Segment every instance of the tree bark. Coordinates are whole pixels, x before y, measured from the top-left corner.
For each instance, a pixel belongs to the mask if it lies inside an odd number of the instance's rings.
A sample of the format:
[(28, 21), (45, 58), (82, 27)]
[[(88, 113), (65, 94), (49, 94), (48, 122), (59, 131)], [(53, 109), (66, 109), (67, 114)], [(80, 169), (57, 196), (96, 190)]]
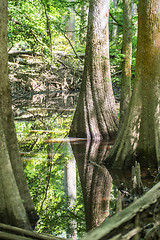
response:
[[(8, 223), (13, 224), (19, 224), (14, 220), (14, 215), (16, 215), (16, 211), (20, 213), (20, 208), (22, 212), (22, 226), (24, 221), (25, 221), (24, 227), (27, 228), (28, 216), (30, 223), (34, 226), (37, 219), (37, 215), (32, 201), (30, 196), (29, 189), (27, 184), (25, 175), (23, 169), (23, 164), (20, 158), (17, 141), (12, 110), (12, 106), (10, 89), (8, 75), (8, 65), (7, 42), (7, 21), (8, 17), (7, 10), (7, 1), (3, 0), (4, 1), (0, 1), (0, 13), (1, 11), (0, 20), (0, 82), (0, 113), (1, 117), (0, 121), (1, 141), (1, 150), (2, 150), (0, 159), (1, 165), (1, 176), (2, 180), (1, 187), (4, 189), (3, 196), (2, 202), (4, 198), (4, 202), (6, 206), (2, 209), (3, 215), (6, 210), (6, 216), (8, 216)], [(22, 201), (24, 201), (25, 210), (24, 211), (23, 206)], [(10, 203), (13, 207), (10, 209)], [(26, 209), (27, 217), (25, 215), (25, 211)], [(22, 203), (18, 205), (18, 201)], [(20, 222), (20, 214), (18, 218)], [(29, 229), (30, 228), (30, 224), (28, 224)], [(17, 197), (20, 200), (16, 200)], [(13, 219), (11, 216), (13, 213)], [(5, 223), (7, 220), (5, 217)], [(6, 171), (6, 174), (3, 172)], [(3, 221), (3, 218), (0, 220)], [(20, 194), (20, 196), (17, 195)]]
[(8, 153), (8, 148), (7, 150), (5, 135), (3, 129), (2, 119), (0, 117), (0, 134), (1, 138), (0, 145), (0, 183), (1, 181), (0, 188), (1, 193), (0, 202), (0, 222), (6, 223), (17, 226), (23, 228), (32, 230), (31, 229), (25, 210), (18, 190), (14, 175), (10, 161)]
[(84, 71), (80, 93), (77, 107), (71, 127), (69, 136), (74, 137), (79, 137), (91, 139), (104, 139), (115, 138), (117, 130), (118, 122), (117, 114), (115, 104), (112, 87), (110, 74), (109, 53), (109, 32), (108, 27), (109, 5), (109, 0), (90, 0), (89, 14), (88, 23), (87, 42), (85, 58), (85, 64)]
[(123, 0), (123, 41), (122, 54), (124, 54), (123, 60), (122, 63), (122, 73), (121, 90), (120, 109), (120, 125), (121, 125), (124, 119), (125, 113), (126, 115), (126, 110), (129, 104), (131, 96), (131, 74), (132, 54), (132, 1), (130, 0)]
[(133, 165), (135, 161), (138, 161), (142, 167), (158, 167), (160, 164), (160, 151), (159, 147), (160, 143), (160, 110), (159, 112), (160, 104), (160, 50), (159, 45), (160, 47), (160, 2), (157, 0), (139, 0), (139, 7), (138, 30), (137, 58), (136, 61), (136, 72), (135, 81), (132, 98), (123, 124), (114, 146), (105, 162), (106, 165), (110, 165), (115, 168), (127, 168)]

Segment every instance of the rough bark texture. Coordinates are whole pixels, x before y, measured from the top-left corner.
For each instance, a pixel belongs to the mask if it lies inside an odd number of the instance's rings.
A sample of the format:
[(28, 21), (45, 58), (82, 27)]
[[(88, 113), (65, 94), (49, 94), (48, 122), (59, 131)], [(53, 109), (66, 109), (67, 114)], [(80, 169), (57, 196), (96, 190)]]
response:
[(118, 121), (112, 87), (110, 74), (109, 53), (109, 38), (108, 27), (109, 5), (109, 0), (90, 0), (89, 14), (88, 23), (87, 42), (85, 60), (85, 64), (83, 77), (80, 94), (77, 107), (71, 127), (70, 134), (71, 137), (82, 137), (90, 139), (102, 139), (115, 138), (116, 133), (117, 131)]
[(92, 142), (88, 141), (77, 144), (73, 142), (71, 144), (75, 158), (77, 163), (82, 189), (84, 202), (85, 212), (86, 226), (86, 230), (88, 231), (100, 225), (109, 214), (110, 190), (111, 192), (112, 179), (109, 173), (105, 167), (100, 165), (105, 158), (108, 151), (107, 145), (99, 142)]
[(31, 229), (22, 201), (17, 187), (14, 175), (10, 161), (7, 148), (5, 139), (5, 135), (3, 129), (2, 119), (0, 119), (0, 134), (1, 138), (0, 145), (0, 180), (1, 184), (0, 185), (0, 193), (1, 191), (0, 200), (0, 222), (1, 222), (17, 226), (22, 228)]
[[(14, 194), (10, 194), (5, 186), (10, 180), (11, 186), (13, 182), (13, 191), (15, 186), (18, 188), (18, 193), (20, 193), (21, 198), (20, 202), (24, 201), (24, 205), (28, 216), (31, 221), (31, 224), (34, 224), (37, 217), (30, 195), (23, 169), (23, 165), (18, 151), (18, 147), (12, 111), (11, 95), (8, 77), (8, 65), (7, 42), (7, 21), (8, 17), (7, 12), (7, 1), (3, 0), (4, 1), (0, 1), (0, 13), (1, 11), (0, 18), (0, 52), (0, 112), (1, 118), (0, 122), (1, 140), (1, 146), (2, 150), (0, 159), (1, 163), (1, 166), (5, 165), (6, 160), (6, 166), (8, 169), (6, 170), (2, 167), (1, 168), (2, 173), (1, 174), (1, 178), (3, 175), (1, 187), (5, 188), (4, 195), (4, 198), (0, 200), (4, 199), (6, 206), (8, 203), (7, 209), (9, 205), (9, 201), (11, 202), (15, 202), (15, 199), (9, 199), (5, 194), (9, 194), (10, 198), (14, 197)], [(11, 222), (11, 216), (12, 212), (14, 214), (12, 211), (16, 211), (16, 207), (13, 207), (9, 214), (8, 220), (10, 224), (16, 224), (16, 220)], [(9, 170), (12, 174), (11, 179), (9, 177)], [(6, 171), (7, 171), (6, 176), (3, 171)], [(3, 213), (5, 209), (2, 209)], [(8, 214), (6, 211), (6, 217)], [(14, 180), (16, 182), (16, 186), (15, 184)], [(15, 188), (15, 193), (17, 191)], [(15, 197), (17, 197), (16, 193)]]
[(131, 0), (123, 0), (123, 43), (122, 54), (124, 54), (124, 58), (122, 64), (122, 74), (121, 91), (120, 110), (120, 125), (121, 125), (124, 119), (125, 113), (126, 115), (126, 110), (129, 104), (130, 99), (131, 95), (131, 73), (132, 53), (132, 9)]
[(108, 158), (105, 162), (105, 164), (109, 164), (116, 168), (130, 167), (137, 159), (141, 166), (154, 166), (156, 167), (160, 165), (160, 110), (160, 46), (160, 4), (159, 0), (139, 0), (138, 38), (136, 72), (135, 81), (132, 98), (125, 119), (114, 146)]

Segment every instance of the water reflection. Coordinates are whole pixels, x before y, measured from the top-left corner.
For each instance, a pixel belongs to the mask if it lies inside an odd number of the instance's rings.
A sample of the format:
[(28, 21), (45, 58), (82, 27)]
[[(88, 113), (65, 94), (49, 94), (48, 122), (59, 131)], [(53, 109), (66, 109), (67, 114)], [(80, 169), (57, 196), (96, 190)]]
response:
[[(30, 147), (28, 153), (26, 148), (21, 154), (25, 162), (25, 169), (32, 196), (40, 217), (37, 229), (42, 229), (39, 231), (54, 233), (56, 228), (58, 233), (76, 239), (78, 233), (78, 236), (82, 236), (85, 231), (83, 223), (83, 199), (84, 202), (87, 231), (101, 224), (109, 214), (110, 193), (112, 184), (112, 179), (106, 168), (101, 164), (105, 157), (110, 147), (109, 144), (97, 142), (87, 142), (86, 140), (80, 139), (55, 138), (54, 131), (40, 131), (32, 130), (28, 132), (37, 138), (42, 140), (35, 145), (33, 150)], [(75, 157), (78, 169), (78, 173), (77, 172), (75, 166)], [(78, 174), (80, 178), (81, 188), (79, 185)], [(83, 198), (81, 191), (82, 186)]]
[(135, 185), (135, 181), (138, 182), (137, 177), (138, 176), (133, 175), (133, 173), (132, 169), (119, 170), (108, 168), (110, 169), (108, 169), (112, 177), (114, 183), (114, 187), (119, 190), (121, 201), (122, 209), (126, 208), (129, 205), (136, 199), (139, 198), (155, 185), (157, 181), (156, 179), (158, 175), (157, 174), (157, 169), (149, 169), (144, 168), (140, 169), (140, 182), (141, 182), (140, 186), (133, 186)]
[[(81, 189), (75, 166), (75, 160), (73, 156), (71, 148), (68, 142), (63, 142), (63, 139), (48, 138), (48, 141), (45, 141), (37, 146), (37, 154), (35, 150), (30, 153), (22, 152), (25, 166), (25, 171), (27, 175), (28, 182), (33, 199), (40, 218), (36, 229), (41, 232), (49, 233), (67, 237), (73, 237), (82, 236), (85, 230), (84, 220), (83, 203)], [(43, 146), (43, 152), (41, 147)]]
[[(77, 188), (76, 171), (76, 162), (74, 156), (72, 157), (70, 157), (67, 162), (64, 171), (64, 180), (66, 197), (66, 204), (67, 208), (74, 208), (75, 204), (76, 204), (77, 192)], [(75, 219), (71, 219), (68, 223), (66, 227), (66, 238), (71, 238), (74, 240), (78, 239), (77, 238), (77, 220)], [(68, 151), (71, 151), (71, 149), (68, 145)]]
[(44, 108), (47, 110), (54, 110), (55, 112), (55, 109), (59, 111), (62, 109), (70, 109), (68, 110), (75, 108), (77, 102), (78, 96), (78, 92), (72, 92), (72, 93), (65, 91), (67, 92), (61, 91), (52, 91), (48, 92), (41, 92), (27, 95), (26, 99), (24, 95), (20, 97), (18, 96), (14, 98), (13, 97), (12, 103), (13, 101), (13, 109), (15, 114), (19, 114), (20, 113), (16, 111), (18, 111), (25, 108)]
[[(38, 229), (43, 232), (57, 233), (59, 235), (67, 237), (68, 236), (75, 239), (84, 233), (85, 229), (81, 230), (79, 226), (83, 223), (83, 217), (82, 196), (80, 192), (80, 187), (77, 180), (75, 165), (75, 158), (77, 164), (83, 195), (85, 213), (86, 227), (87, 231), (101, 224), (109, 214), (110, 196), (111, 192), (112, 178), (114, 182), (115, 196), (118, 188), (120, 190), (122, 197), (121, 197), (123, 208), (125, 207), (133, 201), (132, 194), (132, 188), (131, 171), (116, 171), (109, 169), (109, 172), (102, 164), (103, 160), (105, 159), (113, 143), (87, 141), (84, 139), (69, 139), (53, 138), (50, 130), (49, 134), (39, 145), (37, 153), (28, 153), (30, 156), (30, 161), (27, 157), (26, 167), (30, 188), (36, 207), (39, 211), (40, 219), (38, 226)], [(142, 173), (144, 182), (152, 184), (153, 183), (152, 178), (148, 179), (146, 174)], [(42, 131), (37, 134), (46, 134), (46, 131)], [(27, 152), (23, 152), (23, 156), (25, 157)], [(37, 156), (41, 156), (41, 158), (37, 158)], [(44, 150), (42, 152), (42, 145)], [(73, 154), (71, 148), (72, 146)]]
[[(123, 189), (127, 189), (131, 192), (133, 190), (133, 186), (132, 173), (131, 169), (119, 170), (109, 168), (109, 171), (113, 179), (113, 181), (116, 186), (119, 190)], [(156, 169), (142, 168), (141, 171), (141, 177), (142, 183), (144, 187), (149, 189), (154, 186), (156, 181), (157, 171)]]
[(85, 140), (80, 142), (71, 140), (71, 144), (74, 155), (76, 159), (78, 169), (83, 193), (85, 211), (86, 227), (87, 231), (88, 231), (100, 225), (108, 216), (110, 211), (109, 207), (110, 203), (110, 195), (111, 191), (112, 181), (113, 179), (113, 187), (117, 196), (116, 202), (117, 208), (117, 212), (125, 208), (129, 205), (136, 199), (140, 197), (153, 186), (154, 186), (157, 174), (156, 169), (141, 169), (139, 173), (141, 185), (135, 187), (135, 181), (138, 182), (137, 176), (133, 175), (133, 169), (123, 170), (106, 169), (102, 164), (102, 163), (107, 156), (109, 152), (110, 148), (112, 148), (113, 142), (103, 142), (87, 141)]
[[(23, 157), (25, 168), (31, 193), (37, 210), (39, 212), (40, 218), (37, 229), (40, 232), (45, 232), (62, 236), (77, 237), (81, 237), (85, 231), (84, 224), (83, 200), (84, 200), (85, 216), (87, 231), (101, 224), (109, 214), (112, 207), (113, 201), (110, 197), (116, 196), (119, 188), (123, 207), (133, 201), (132, 192), (132, 182), (131, 171), (116, 171), (112, 169), (107, 169), (101, 164), (106, 158), (109, 151), (114, 142), (102, 142), (86, 141), (86, 139), (70, 139), (64, 138), (69, 128), (69, 124), (71, 121), (73, 105), (67, 105), (63, 99), (63, 104), (58, 107), (59, 98), (57, 101), (57, 109), (55, 109), (55, 99), (52, 101), (43, 103), (38, 105), (38, 102), (26, 107), (17, 102), (18, 109), (15, 108), (17, 131), (20, 143), (21, 154)], [(154, 170), (151, 170), (151, 174), (145, 169), (142, 173), (142, 180), (146, 189), (154, 185), (155, 176)], [(75, 169), (75, 158), (78, 170)]]
[(109, 214), (109, 210), (110, 194), (112, 183), (112, 179), (108, 171), (101, 163), (106, 157), (108, 151), (109, 145), (105, 143), (97, 142), (85, 141), (78, 142), (80, 141), (70, 141), (74, 155), (75, 156), (79, 174), (82, 188), (84, 202), (85, 212), (86, 226), (86, 230), (88, 231), (100, 225), (105, 219)]

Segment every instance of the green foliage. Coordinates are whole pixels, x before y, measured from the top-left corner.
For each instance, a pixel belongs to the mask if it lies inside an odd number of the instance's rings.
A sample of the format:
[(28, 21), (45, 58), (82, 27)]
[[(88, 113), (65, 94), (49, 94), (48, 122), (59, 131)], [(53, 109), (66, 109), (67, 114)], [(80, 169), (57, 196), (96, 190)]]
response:
[[(66, 30), (66, 24), (71, 14), (70, 8), (74, 10), (76, 14), (75, 16), (76, 24), (76, 45), (79, 49), (79, 42), (81, 41), (82, 37), (86, 32), (84, 26), (85, 23), (83, 19), (84, 12), (81, 10), (82, 6), (86, 4), (87, 1), (63, 1), (53, 0), (55, 1), (47, 0), (27, 0), (25, 1), (16, 0), (12, 1), (9, 1), (9, 30), (8, 34), (9, 40), (9, 48), (18, 47), (20, 42), (26, 50), (28, 48), (38, 51), (42, 52), (49, 57), (51, 49), (56, 51), (62, 50), (66, 50), (68, 43), (64, 37)], [(83, 29), (81, 28), (83, 24)], [(71, 52), (71, 47), (69, 48)]]
[[(123, 57), (124, 57), (122, 53), (123, 30), (123, 1), (121, 0), (117, 1), (117, 5), (113, 8), (113, 2), (111, 1), (110, 13), (109, 24), (109, 29), (110, 51), (110, 59), (112, 78), (113, 83), (115, 82), (120, 88), (121, 82), (121, 70)], [(132, 36), (132, 82), (134, 82), (135, 65), (137, 45), (137, 26), (138, 18), (137, 13), (136, 15), (132, 17), (132, 31), (133, 35)], [(116, 36), (113, 37), (113, 29), (115, 25), (117, 29)]]
[(110, 199), (110, 215), (108, 216), (111, 216), (115, 214), (116, 212), (116, 207), (118, 195), (118, 192), (113, 183), (112, 185)]
[(67, 142), (63, 142), (63, 139), (66, 135), (69, 129), (69, 125), (71, 122), (72, 117), (69, 115), (63, 114), (54, 114), (52, 119), (45, 120), (45, 125), (41, 119), (34, 122), (15, 122), (21, 153), (23, 157), (25, 171), (30, 191), (32, 197), (37, 211), (40, 218), (37, 225), (36, 230), (39, 232), (44, 232), (56, 235), (61, 235), (65, 234), (68, 222), (76, 219), (78, 236), (82, 236), (85, 231), (85, 229), (83, 198), (77, 169), (77, 198), (74, 206), (67, 208), (67, 197), (64, 190), (64, 167), (69, 159), (73, 158), (72, 152)]
[[(24, 49), (31, 49), (35, 51), (40, 51), (43, 55), (45, 61), (48, 61), (51, 57), (52, 52), (57, 51), (68, 51), (73, 53), (73, 50), (66, 37), (67, 33), (66, 28), (67, 22), (71, 15), (73, 10), (75, 14), (76, 27), (75, 30), (75, 43), (72, 43), (77, 53), (84, 54), (87, 28), (87, 21), (88, 1), (77, 0), (73, 1), (65, 0), (18, 0), (9, 1), (9, 30), (8, 34), (9, 38), (9, 48)], [(113, 74), (113, 82), (118, 82), (119, 86), (121, 82), (121, 74), (114, 74), (121, 70), (122, 54), (123, 20), (123, 0), (117, 1), (117, 6), (113, 6), (113, 2), (111, 1), (109, 22), (110, 56), (111, 70)], [(133, 78), (134, 80), (135, 63), (137, 39), (136, 33), (137, 29), (137, 14), (133, 18), (133, 23), (132, 27), (133, 33), (133, 60), (132, 64)], [(113, 29), (116, 25), (117, 29), (117, 34), (113, 38)]]
[[(69, 222), (73, 220), (77, 222), (77, 226), (78, 238), (82, 237), (85, 231), (85, 220), (84, 213), (83, 198), (79, 175), (77, 169), (77, 198), (74, 206), (70, 207), (67, 206), (67, 196), (64, 190), (65, 181), (64, 172), (64, 168), (69, 160), (74, 158), (70, 145), (62, 139), (66, 136), (69, 129), (69, 125), (72, 119), (72, 115), (62, 114), (55, 113), (52, 118), (46, 119), (45, 117), (45, 123), (43, 123), (43, 118), (35, 121), (36, 122), (22, 122), (16, 121), (15, 123), (19, 141), (20, 148), (24, 165), (25, 172), (32, 197), (37, 211), (40, 218), (36, 227), (37, 232), (48, 233), (58, 236), (64, 236)], [(117, 193), (113, 186), (111, 191), (110, 210), (110, 215), (115, 213)]]
[[(46, 118), (47, 114), (43, 113), (43, 118), (37, 119), (34, 123), (28, 122), (15, 122), (19, 140), (20, 150), (23, 157), (25, 170), (26, 175), (32, 197), (40, 218), (36, 230), (40, 232), (45, 232), (57, 235), (61, 235), (66, 232), (67, 223), (71, 220), (76, 220), (78, 225), (78, 236), (81, 237), (85, 231), (83, 199), (81, 189), (79, 178), (77, 176), (77, 200), (75, 204), (72, 208), (67, 208), (67, 198), (64, 192), (64, 168), (68, 160), (73, 157), (70, 151), (67, 143), (62, 143), (61, 139), (67, 135), (72, 118), (72, 116), (68, 115), (54, 113), (50, 119)], [(51, 46), (53, 51), (73, 51), (65, 37), (67, 33), (66, 28), (67, 22), (71, 15), (71, 10), (74, 10), (76, 23), (74, 47), (77, 53), (84, 54), (85, 50), (85, 45), (87, 26), (86, 17), (88, 6), (88, 0), (72, 1), (62, 0), (13, 0), (9, 2), (9, 24), (8, 29), (9, 45), (9, 49), (30, 49), (43, 53), (44, 59), (47, 60), (51, 57)], [(119, 88), (121, 83), (121, 66), (123, 57), (122, 53), (123, 23), (123, 9), (122, 0), (119, 0), (115, 9), (111, 0), (111, 6), (109, 23), (110, 47), (110, 59), (112, 78), (113, 83)], [(133, 46), (132, 75), (134, 80), (137, 38), (136, 34), (137, 28), (137, 16), (133, 16)], [(112, 212), (115, 213), (115, 202), (116, 194), (112, 186), (110, 206)], [(74, 59), (65, 65), (70, 66), (71, 62), (75, 68), (75, 75), (78, 68), (79, 62)], [(113, 37), (113, 26), (117, 25), (117, 32), (116, 37)], [(113, 16), (116, 21), (113, 21)]]

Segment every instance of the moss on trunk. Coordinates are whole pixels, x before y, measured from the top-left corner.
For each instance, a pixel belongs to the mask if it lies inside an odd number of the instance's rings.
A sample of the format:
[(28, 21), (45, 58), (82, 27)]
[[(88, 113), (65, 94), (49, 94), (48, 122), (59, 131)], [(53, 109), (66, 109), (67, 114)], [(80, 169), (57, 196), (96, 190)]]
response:
[(160, 152), (159, 148), (160, 142), (160, 70), (160, 47), (160, 4), (158, 0), (155, 1), (151, 0), (141, 0), (139, 3), (138, 42), (137, 51), (136, 72), (135, 81), (132, 98), (123, 124), (120, 130), (113, 148), (110, 153), (109, 157), (103, 162), (107, 165), (112, 165), (112, 167), (117, 168), (130, 167), (136, 160), (139, 161), (142, 166), (150, 167), (151, 166), (158, 167), (160, 164)]

